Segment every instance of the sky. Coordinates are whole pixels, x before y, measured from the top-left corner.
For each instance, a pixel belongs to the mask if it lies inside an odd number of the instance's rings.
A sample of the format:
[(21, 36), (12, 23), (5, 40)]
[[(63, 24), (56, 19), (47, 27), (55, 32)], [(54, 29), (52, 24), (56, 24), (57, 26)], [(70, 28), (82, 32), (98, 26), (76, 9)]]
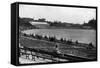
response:
[(84, 8), (70, 7), (63, 7), (51, 6), (47, 6), (33, 5), (26, 5), (20, 4), (19, 7), (19, 16), (22, 17), (26, 17), (38, 19), (39, 18), (46, 18), (46, 20), (51, 21), (60, 21), (70, 23), (78, 24), (82, 24), (85, 23), (83, 22), (88, 23), (88, 21), (94, 18), (95, 20), (96, 18), (96, 9), (90, 8)]

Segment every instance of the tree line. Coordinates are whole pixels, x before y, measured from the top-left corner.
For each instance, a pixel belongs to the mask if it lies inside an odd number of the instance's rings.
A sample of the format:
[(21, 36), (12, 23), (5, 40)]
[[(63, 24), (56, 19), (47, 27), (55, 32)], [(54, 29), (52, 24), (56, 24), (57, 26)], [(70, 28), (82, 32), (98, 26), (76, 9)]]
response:
[[(66, 38), (62, 38), (58, 39), (54, 36), (50, 37), (52, 36), (45, 36), (47, 35), (44, 36), (36, 34), (35, 36), (35, 34), (31, 34), (29, 35), (24, 33), (23, 35), (29, 37), (35, 38), (40, 40), (44, 40), (52, 42), (55, 42), (67, 44), (71, 44), (75, 43), (76, 45), (81, 43), (77, 40), (74, 42), (73, 43), (72, 39), (70, 39), (66, 40)], [(93, 45), (91, 41), (88, 45), (87, 49), (91, 49), (95, 47)]]

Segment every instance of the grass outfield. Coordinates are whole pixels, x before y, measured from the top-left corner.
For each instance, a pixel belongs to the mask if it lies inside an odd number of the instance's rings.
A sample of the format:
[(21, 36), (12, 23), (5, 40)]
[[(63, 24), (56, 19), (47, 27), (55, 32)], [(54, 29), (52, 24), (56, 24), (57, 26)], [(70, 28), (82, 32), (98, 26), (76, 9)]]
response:
[[(96, 49), (92, 50), (87, 50), (87, 49), (80, 46), (70, 45), (59, 43), (59, 49), (63, 55), (64, 54), (71, 55), (85, 58), (92, 59), (96, 58)], [(54, 52), (55, 50), (55, 45), (56, 43), (55, 42), (51, 42), (44, 40), (38, 40), (36, 39), (23, 36), (20, 36), (19, 39), (19, 43), (23, 46), (31, 48), (39, 49), (44, 50), (48, 52)]]

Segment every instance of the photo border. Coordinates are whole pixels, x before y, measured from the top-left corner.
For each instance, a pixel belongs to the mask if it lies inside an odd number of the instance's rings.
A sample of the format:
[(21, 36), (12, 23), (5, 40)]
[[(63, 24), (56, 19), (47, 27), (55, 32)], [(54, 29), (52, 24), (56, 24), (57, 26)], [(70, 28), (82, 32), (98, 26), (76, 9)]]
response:
[(19, 55), (18, 57), (19, 51), (18, 53), (19, 49), (19, 6), (20, 4), (25, 5), (35, 5), (46, 6), (50, 6), (63, 7), (70, 7), (83, 8), (91, 8), (96, 9), (96, 23), (97, 21), (96, 26), (96, 53), (97, 57), (96, 55), (96, 60), (91, 60), (93, 61), (97, 61), (98, 59), (98, 34), (97, 36), (98, 32), (97, 33), (98, 29), (97, 31), (98, 25), (97, 27), (98, 23), (98, 19), (97, 16), (98, 18), (97, 13), (98, 9), (97, 6), (88, 6), (74, 5), (67, 5), (59, 4), (55, 4), (41, 3), (36, 3), (22, 2), (15, 2), (16, 4), (16, 27), (17, 25), (16, 30), (16, 45), (17, 43), (16, 48), (16, 64), (17, 66), (21, 66), (25, 65), (23, 66), (28, 65), (37, 65), (50, 64), (57, 64), (61, 63), (59, 64), (64, 63), (70, 63), (83, 62), (91, 62), (89, 61), (82, 61), (68, 62), (64, 61), (66, 62), (54, 62), (40, 63), (34, 63), (20, 64), (19, 61)]

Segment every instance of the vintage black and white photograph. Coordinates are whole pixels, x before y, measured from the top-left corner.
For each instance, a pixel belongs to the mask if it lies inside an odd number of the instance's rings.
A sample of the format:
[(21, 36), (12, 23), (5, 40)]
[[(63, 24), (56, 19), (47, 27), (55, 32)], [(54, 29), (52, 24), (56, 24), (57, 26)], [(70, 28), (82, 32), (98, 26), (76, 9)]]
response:
[(96, 9), (87, 7), (88, 8), (82, 7), (75, 7), (67, 6), (69, 7), (59, 6), (41, 5), (35, 5), (29, 4), (31, 5), (25, 4), (19, 4), (19, 25), (19, 46), (19, 58), (19, 64), (25, 64), (48, 63), (52, 63), (73, 62), (92, 61), (97, 60), (97, 46), (96, 42), (97, 42), (96, 38), (97, 24), (96, 13)]

